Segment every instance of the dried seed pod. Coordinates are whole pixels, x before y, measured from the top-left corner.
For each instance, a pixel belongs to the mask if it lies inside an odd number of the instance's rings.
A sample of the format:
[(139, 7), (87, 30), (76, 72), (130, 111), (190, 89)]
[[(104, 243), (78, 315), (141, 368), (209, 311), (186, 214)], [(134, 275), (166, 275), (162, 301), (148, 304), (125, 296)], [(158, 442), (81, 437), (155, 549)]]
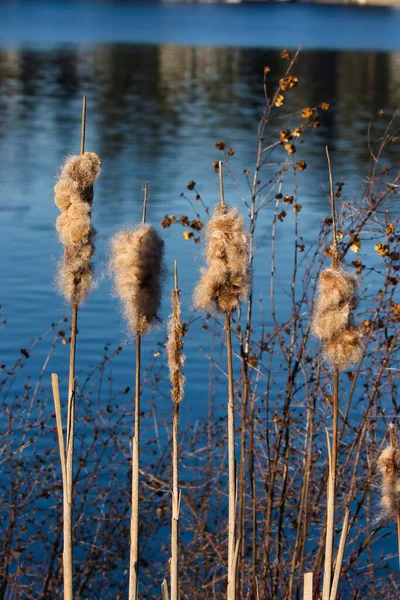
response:
[(57, 219), (56, 226), (61, 241), (65, 246), (64, 259), (58, 278), (59, 287), (66, 299), (79, 305), (83, 300), (92, 286), (93, 276), (93, 269), (90, 261), (94, 253), (94, 240), (95, 234), (91, 222), (91, 207), (93, 199), (93, 185), (100, 172), (101, 162), (99, 157), (93, 153), (86, 153), (80, 156), (73, 156), (68, 159), (62, 168), (60, 178), (55, 187), (55, 202), (62, 213)]
[(312, 326), (315, 335), (320, 339), (324, 340), (328, 339), (346, 327), (350, 323), (351, 310), (355, 308), (356, 304), (356, 298), (355, 296), (358, 282), (356, 277), (342, 269), (328, 268), (321, 272), (319, 284), (319, 292), (314, 311)]
[(325, 342), (325, 353), (328, 361), (340, 370), (344, 370), (351, 364), (359, 361), (362, 354), (362, 345), (363, 335), (354, 327), (348, 324), (348, 326), (331, 337)]
[(226, 314), (232, 313), (247, 295), (249, 286), (248, 267), (249, 262), (247, 236), (244, 231), (244, 220), (236, 208), (228, 211), (226, 205), (218, 205), (207, 226), (205, 234), (206, 244), (206, 259), (208, 266), (202, 270), (201, 278), (195, 290), (194, 301), (197, 308), (209, 311), (220, 311)]
[(161, 301), (162, 281), (165, 270), (163, 264), (164, 243), (155, 230), (149, 224), (143, 224), (135, 230), (128, 230), (122, 231), (115, 235), (111, 242), (112, 258), (109, 266), (114, 278), (116, 292), (124, 306), (124, 313), (134, 333), (143, 334), (150, 330), (151, 326), (157, 318), (157, 314)]
[(82, 155), (78, 156), (71, 156), (65, 163), (62, 169), (60, 179), (70, 179), (78, 186), (79, 190), (83, 190), (88, 187), (92, 186), (99, 176), (101, 168), (101, 159), (94, 153), (86, 152)]
[(396, 518), (400, 515), (400, 449), (390, 446), (383, 450), (378, 460), (378, 466), (382, 475), (382, 480), (381, 493), (382, 491), (381, 502), (382, 506), (387, 515)]
[(181, 319), (180, 290), (176, 289), (172, 290), (173, 311), (168, 322), (168, 332), (167, 353), (171, 383), (172, 387), (171, 393), (173, 402), (179, 403), (183, 400), (185, 376), (181, 373), (184, 364), (185, 358), (182, 352), (184, 344), (183, 339), (184, 330)]

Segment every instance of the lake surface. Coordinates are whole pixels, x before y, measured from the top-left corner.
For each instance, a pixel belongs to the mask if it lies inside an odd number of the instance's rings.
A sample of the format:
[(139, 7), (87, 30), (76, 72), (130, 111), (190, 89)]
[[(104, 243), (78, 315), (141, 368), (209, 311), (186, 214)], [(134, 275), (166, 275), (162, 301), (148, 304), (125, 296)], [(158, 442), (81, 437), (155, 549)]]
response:
[[(262, 72), (265, 65), (272, 67), (271, 81), (275, 83), (286, 66), (276, 49), (233, 47), (236, 37), (231, 38), (231, 47), (197, 45), (202, 42), (221, 43), (220, 38), (192, 38), (196, 45), (104, 43), (123, 19), (143, 9), (163, 40), (161, 21), (165, 16), (169, 34), (182, 41), (182, 29), (169, 30), (169, 10), (181, 18), (188, 14), (188, 6), (136, 6), (100, 4), (79, 5), (80, 24), (85, 23), (89, 43), (82, 43), (83, 35), (67, 21), (73, 14), (71, 3), (57, 4), (58, 13), (51, 4), (2, 6), (1, 27), (5, 46), (0, 51), (0, 161), (3, 180), (0, 193), (0, 266), (3, 278), (1, 301), (8, 325), (2, 333), (1, 360), (7, 363), (21, 348), (69, 310), (55, 291), (56, 262), (62, 251), (53, 226), (58, 213), (51, 195), (58, 167), (67, 155), (79, 151), (81, 100), (83, 93), (88, 97), (86, 149), (97, 152), (103, 160), (103, 172), (96, 186), (93, 219), (98, 232), (96, 260), (98, 286), (80, 313), (79, 364), (83, 370), (100, 360), (105, 342), (114, 346), (127, 339), (109, 278), (105, 277), (108, 238), (124, 225), (137, 222), (141, 214), (143, 181), (150, 180), (148, 219), (158, 228), (165, 214), (196, 216), (186, 200), (180, 196), (192, 179), (207, 206), (211, 207), (218, 197), (218, 180), (211, 163), (221, 157), (214, 144), (221, 139), (236, 151), (230, 162), (240, 190), (246, 195), (248, 187), (242, 170), (254, 166), (258, 122), (263, 106)], [(194, 19), (205, 33), (210, 13), (236, 10), (247, 18), (260, 11), (267, 20), (285, 12), (290, 23), (301, 13), (308, 27), (298, 29), (306, 44), (295, 71), (300, 83), (283, 108), (287, 113), (325, 101), (333, 105), (320, 126), (299, 147), (295, 158), (307, 160), (308, 168), (298, 176), (298, 200), (303, 206), (299, 225), (307, 243), (313, 240), (328, 209), (321, 183), (326, 184), (325, 144), (330, 146), (335, 180), (345, 181), (348, 198), (359, 197), (368, 166), (367, 131), (369, 120), (382, 107), (392, 111), (398, 102), (400, 55), (396, 50), (399, 39), (393, 40), (393, 52), (307, 50), (308, 30), (316, 34), (323, 7), (299, 6), (194, 6)], [(185, 319), (190, 312), (192, 292), (201, 262), (201, 247), (183, 240), (181, 227), (175, 226), (163, 231), (166, 247), (166, 261), (171, 273), (173, 260), (178, 258)], [(187, 343), (186, 351), (191, 377), (188, 383), (188, 397), (201, 398), (205, 392), (204, 364), (195, 344)], [(259, 234), (266, 252), (256, 267), (256, 288), (268, 295), (268, 239), (264, 236), (273, 214), (267, 209), (259, 219)], [(346, 13), (359, 24), (354, 30), (370, 31), (371, 11), (328, 7), (326, 12), (347, 27)], [(132, 380), (132, 357), (122, 354), (114, 368), (114, 376), (123, 386)], [(281, 246), (278, 261), (283, 283), (291, 271), (291, 246)], [(49, 368), (65, 372), (68, 346), (59, 348)], [(375, 21), (400, 23), (399, 11), (373, 10)], [(165, 340), (162, 326), (147, 338), (145, 346), (150, 355), (156, 342)], [(206, 347), (211, 343), (208, 334), (199, 327), (193, 333), (197, 344)], [(171, 276), (166, 281), (162, 317), (169, 315)], [(51, 27), (55, 14), (59, 15), (64, 30), (59, 43), (53, 42), (57, 32)], [(226, 180), (227, 201), (243, 205), (232, 185)], [(37, 369), (48, 349), (37, 350), (30, 366)], [(110, 27), (93, 26), (94, 10), (102, 25), (107, 17)], [(40, 24), (41, 44), (34, 42)], [(281, 46), (287, 46), (288, 36), (282, 35)], [(248, 32), (248, 44), (253, 46), (254, 36)], [(286, 301), (283, 293), (280, 304), (283, 310)]]
[[(288, 64), (280, 57), (279, 49), (305, 46), (294, 70), (300, 85), (287, 99), (282, 115), (325, 102), (332, 104), (321, 124), (297, 149), (296, 160), (306, 160), (308, 169), (298, 174), (298, 202), (304, 207), (300, 215), (300, 232), (306, 245), (312, 243), (329, 211), (323, 186), (328, 185), (324, 145), (329, 144), (335, 180), (346, 182), (346, 196), (350, 201), (360, 197), (368, 166), (367, 129), (371, 118), (382, 108), (387, 116), (398, 105), (400, 77), (400, 11), (392, 9), (278, 5), (201, 6), (137, 5), (101, 3), (42, 3), (0, 4), (0, 269), (2, 276), (0, 302), (7, 325), (1, 333), (0, 362), (9, 366), (29, 342), (69, 311), (59, 296), (54, 283), (61, 249), (54, 226), (58, 211), (53, 202), (53, 189), (58, 168), (67, 155), (79, 152), (82, 94), (87, 96), (86, 150), (98, 153), (103, 161), (103, 172), (96, 186), (93, 218), (97, 233), (96, 267), (97, 287), (80, 312), (77, 367), (84, 374), (102, 359), (105, 343), (113, 347), (130, 341), (107, 272), (109, 237), (122, 227), (140, 221), (143, 183), (151, 182), (147, 218), (161, 231), (166, 243), (166, 262), (169, 269), (161, 314), (164, 321), (144, 342), (144, 361), (166, 362), (160, 345), (165, 341), (165, 322), (170, 310), (173, 259), (178, 260), (184, 319), (192, 318), (192, 293), (202, 263), (200, 246), (184, 240), (178, 224), (162, 231), (160, 224), (166, 214), (196, 216), (182, 192), (198, 206), (186, 185), (192, 179), (205, 204), (211, 208), (219, 196), (218, 178), (211, 163), (221, 157), (214, 145), (221, 139), (236, 151), (230, 162), (240, 192), (249, 195), (243, 170), (254, 167), (257, 144), (257, 125), (263, 109), (263, 68), (271, 67), (271, 82), (276, 83)], [(211, 334), (202, 328), (200, 318), (192, 327), (185, 346), (187, 374), (187, 411), (182, 413), (183, 422), (206, 414)], [(283, 289), (291, 275), (293, 218), (289, 213), (285, 227), (278, 230), (279, 253), (277, 257), (279, 317), (290, 311), (290, 301)], [(269, 295), (271, 208), (266, 208), (259, 218), (257, 243), (261, 245), (255, 269), (256, 294)], [(112, 375), (116, 389), (133, 385), (133, 344), (113, 362)], [(69, 347), (59, 344), (46, 369), (45, 384), (53, 370), (65, 379)], [(49, 344), (40, 344), (25, 368), (34, 376), (45, 360)], [(167, 385), (151, 396), (161, 410), (170, 410)], [(229, 203), (244, 207), (231, 181), (226, 177), (226, 198)], [(149, 409), (150, 394), (144, 395), (143, 410)], [(396, 158), (396, 146), (389, 150), (389, 160)]]

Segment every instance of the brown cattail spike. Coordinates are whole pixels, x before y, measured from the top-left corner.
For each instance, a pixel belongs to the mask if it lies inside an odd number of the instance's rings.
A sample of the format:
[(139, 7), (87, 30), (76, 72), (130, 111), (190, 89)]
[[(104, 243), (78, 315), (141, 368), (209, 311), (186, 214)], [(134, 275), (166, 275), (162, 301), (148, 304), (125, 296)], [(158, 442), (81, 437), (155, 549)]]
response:
[(382, 477), (382, 494), (381, 503), (384, 510), (387, 515), (396, 518), (400, 515), (400, 449), (390, 446), (383, 450), (378, 460), (378, 464)]
[(324, 340), (328, 339), (346, 327), (349, 323), (351, 310), (355, 307), (356, 303), (355, 295), (358, 283), (357, 278), (351, 274), (342, 269), (327, 268), (320, 274), (319, 293), (316, 303), (313, 319), (313, 331), (318, 338)]
[(215, 212), (208, 224), (205, 235), (206, 243), (206, 259), (209, 267), (202, 270), (201, 280), (196, 288), (194, 300), (196, 307), (211, 312), (216, 310), (230, 315), (247, 295), (249, 286), (248, 267), (249, 262), (247, 237), (244, 231), (244, 224), (243, 219), (237, 209), (228, 210), (226, 204), (216, 205)]
[(110, 263), (110, 268), (114, 275), (115, 289), (124, 305), (124, 313), (133, 332), (140, 335), (145, 333), (149, 330), (156, 319), (161, 300), (161, 285), (165, 270), (163, 264), (164, 243), (155, 230), (148, 224), (143, 224), (135, 230), (128, 230), (122, 231), (115, 235), (111, 242), (112, 256)]
[(95, 153), (85, 153), (80, 156), (73, 156), (67, 159), (61, 171), (60, 177), (54, 189), (55, 195), (55, 202), (61, 213), (56, 222), (56, 228), (59, 234), (60, 240), (65, 245), (64, 261), (60, 269), (58, 280), (60, 289), (66, 299), (78, 305), (82, 303), (92, 286), (93, 274), (93, 268), (91, 262), (94, 252), (94, 244), (95, 232), (91, 223), (91, 214), (93, 199), (93, 185), (99, 175), (101, 166), (100, 158)]
[(182, 369), (184, 364), (185, 358), (182, 352), (184, 344), (183, 342), (184, 330), (181, 317), (180, 291), (175, 280), (175, 287), (172, 293), (173, 312), (170, 317), (168, 325), (168, 333), (167, 352), (170, 375), (170, 379), (172, 386), (171, 394), (174, 403), (179, 403), (183, 400), (185, 378), (182, 373)]

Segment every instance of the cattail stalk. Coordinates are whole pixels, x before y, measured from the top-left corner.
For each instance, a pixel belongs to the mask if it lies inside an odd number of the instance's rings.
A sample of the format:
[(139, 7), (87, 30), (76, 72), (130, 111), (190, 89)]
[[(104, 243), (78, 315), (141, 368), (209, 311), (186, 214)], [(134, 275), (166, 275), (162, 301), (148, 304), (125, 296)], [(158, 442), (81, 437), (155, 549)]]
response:
[(141, 357), (141, 341), (142, 335), (149, 331), (156, 319), (161, 300), (161, 281), (163, 274), (163, 242), (151, 225), (145, 224), (148, 192), (148, 182), (145, 183), (142, 223), (136, 230), (127, 230), (119, 232), (112, 240), (112, 259), (109, 264), (115, 279), (115, 288), (123, 304), (125, 316), (136, 339), (135, 378), (134, 436), (132, 440), (132, 488), (131, 499), (132, 503), (130, 527), (129, 593), (129, 600), (136, 600), (138, 596), (139, 568), (139, 483), (140, 445)]
[(249, 264), (248, 239), (244, 232), (243, 220), (236, 209), (228, 210), (224, 197), (222, 162), (219, 162), (220, 192), (220, 202), (208, 224), (206, 232), (206, 247), (207, 269), (202, 269), (202, 277), (195, 290), (195, 303), (198, 308), (208, 311), (216, 311), (224, 314), (227, 352), (228, 396), (228, 497), (228, 573), (227, 596), (228, 600), (234, 600), (236, 592), (236, 569), (239, 549), (239, 545), (236, 541), (236, 484), (235, 451), (235, 407), (233, 383), (231, 324), (231, 315), (248, 293), (249, 281), (248, 272)]
[[(333, 425), (332, 450), (331, 452), (328, 438), (328, 450), (329, 466), (328, 483), (327, 506), (327, 526), (325, 550), (324, 576), (323, 589), (323, 600), (328, 600), (330, 599), (333, 558), (334, 534), (335, 512), (336, 477), (337, 461), (337, 443), (338, 421), (339, 393), (339, 368), (334, 364), (333, 381), (334, 385), (333, 396)], [(339, 265), (339, 258), (337, 237), (336, 218), (335, 203), (333, 189), (333, 182), (330, 158), (328, 147), (326, 147), (330, 185), (330, 191), (332, 222), (333, 247), (332, 250), (332, 268), (337, 269)]]
[[(138, 596), (139, 568), (139, 487), (140, 483), (139, 479), (140, 457), (140, 402), (141, 392), (140, 388), (141, 378), (141, 334), (139, 330), (136, 333), (135, 375), (135, 397), (134, 436), (132, 440), (132, 502), (130, 532), (130, 554), (129, 577), (129, 600), (137, 600)], [(148, 181), (145, 185), (143, 205), (142, 224), (145, 225), (148, 193)]]
[[(235, 541), (236, 517), (236, 469), (235, 446), (235, 407), (233, 383), (232, 349), (231, 328), (231, 313), (227, 312), (225, 318), (225, 326), (227, 357), (228, 387), (228, 573), (227, 600), (235, 600), (236, 588)], [(221, 205), (225, 207), (222, 161), (219, 161), (220, 201)]]
[(179, 590), (179, 528), (180, 496), (178, 472), (179, 454), (178, 438), (179, 422), (179, 415), (180, 403), (183, 397), (184, 378), (182, 374), (182, 367), (184, 362), (184, 358), (182, 354), (183, 342), (182, 343), (183, 331), (181, 318), (180, 295), (180, 291), (178, 287), (178, 278), (177, 265), (175, 260), (174, 265), (174, 288), (172, 294), (173, 311), (169, 323), (169, 334), (167, 347), (170, 378), (172, 385), (171, 392), (174, 410), (172, 432), (172, 457), (173, 475), (172, 498), (171, 539), (171, 565), (170, 569), (171, 577), (171, 600), (178, 600), (180, 595)]
[(60, 285), (66, 299), (71, 301), (71, 332), (68, 385), (67, 426), (65, 448), (62, 427), (62, 422), (58, 382), (58, 376), (52, 373), (52, 383), (56, 417), (63, 487), (63, 560), (64, 600), (72, 600), (73, 596), (73, 467), (75, 412), (75, 390), (76, 386), (75, 371), (77, 327), (79, 305), (83, 300), (90, 288), (92, 279), (92, 268), (90, 262), (94, 251), (93, 240), (94, 233), (91, 227), (90, 213), (93, 200), (93, 184), (99, 175), (101, 162), (98, 156), (92, 153), (85, 154), (86, 102), (84, 95), (82, 105), (80, 157), (75, 156), (68, 159), (64, 166), (59, 180), (55, 188), (55, 201), (62, 214), (58, 217), (56, 226), (61, 240), (65, 246), (64, 261), (60, 274)]

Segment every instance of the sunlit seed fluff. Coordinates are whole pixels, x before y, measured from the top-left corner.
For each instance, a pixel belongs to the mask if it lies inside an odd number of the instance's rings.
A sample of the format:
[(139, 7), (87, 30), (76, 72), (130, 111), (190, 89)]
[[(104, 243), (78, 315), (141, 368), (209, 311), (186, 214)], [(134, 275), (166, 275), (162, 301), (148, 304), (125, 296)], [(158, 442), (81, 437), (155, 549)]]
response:
[(60, 268), (58, 279), (58, 284), (61, 292), (68, 301), (75, 302), (80, 305), (93, 286), (93, 268), (90, 261), (94, 253), (94, 232), (92, 229), (89, 241), (78, 246), (70, 245), (66, 245), (64, 255), (64, 260)]
[(63, 166), (61, 172), (60, 179), (70, 179), (76, 184), (80, 191), (88, 187), (92, 186), (99, 176), (101, 168), (101, 159), (94, 153), (86, 152), (82, 155), (69, 157)]
[(99, 175), (101, 166), (100, 158), (95, 153), (86, 153), (81, 156), (73, 156), (67, 159), (61, 170), (60, 178), (54, 188), (55, 196), (55, 202), (61, 213), (56, 222), (56, 226), (61, 242), (65, 245), (64, 261), (60, 269), (58, 279), (59, 287), (67, 300), (80, 304), (92, 287), (93, 277), (93, 269), (90, 262), (94, 252), (94, 238), (95, 234), (91, 222), (91, 208), (93, 200), (93, 184)]
[(351, 311), (356, 306), (356, 293), (358, 282), (355, 276), (341, 269), (328, 268), (321, 272), (319, 283), (319, 291), (315, 307), (312, 324), (313, 330), (316, 336), (323, 340), (328, 339), (343, 329), (349, 322)]
[(341, 370), (347, 369), (350, 365), (359, 361), (362, 355), (363, 345), (362, 343), (363, 337), (362, 333), (349, 324), (346, 328), (340, 331), (330, 338), (325, 343), (325, 353), (326, 357), (331, 364)]
[(205, 234), (207, 267), (201, 270), (201, 278), (195, 290), (194, 299), (195, 306), (200, 309), (212, 312), (216, 310), (228, 314), (233, 312), (248, 293), (249, 284), (248, 269), (249, 260), (248, 249), (248, 241), (244, 229), (243, 219), (237, 209), (227, 210), (226, 206), (218, 205), (207, 226)]
[(124, 306), (124, 313), (133, 332), (142, 334), (148, 331), (157, 318), (157, 313), (160, 307), (162, 286), (162, 280), (164, 273), (163, 259), (164, 243), (155, 230), (147, 223), (134, 230), (128, 230), (122, 231), (115, 235), (111, 242), (112, 258), (109, 266), (114, 278), (116, 292)]
[(184, 332), (181, 317), (180, 292), (176, 289), (172, 291), (173, 311), (170, 317), (168, 325), (168, 332), (167, 353), (170, 376), (170, 380), (172, 385), (171, 393), (173, 402), (179, 403), (183, 400), (185, 378), (182, 372), (185, 358), (182, 352), (184, 344), (183, 337)]
[(381, 498), (381, 503), (384, 510), (387, 515), (396, 518), (400, 513), (400, 450), (392, 447), (387, 447), (382, 452), (378, 460), (378, 466), (382, 475)]

